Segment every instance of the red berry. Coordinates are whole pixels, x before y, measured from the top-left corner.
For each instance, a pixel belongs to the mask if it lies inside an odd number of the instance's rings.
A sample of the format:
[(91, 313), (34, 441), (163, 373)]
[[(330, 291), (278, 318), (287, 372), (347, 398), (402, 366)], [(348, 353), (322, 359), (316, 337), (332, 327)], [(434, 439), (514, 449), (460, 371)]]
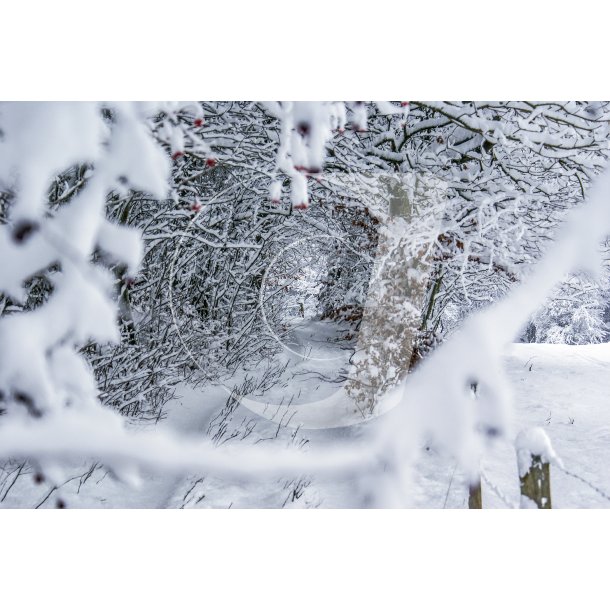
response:
[(191, 208), (190, 209), (195, 212), (199, 212), (200, 211), (202, 207), (199, 201), (195, 201), (191, 206)]
[(195, 118), (194, 125), (196, 127), (200, 127), (202, 126), (204, 121), (203, 120), (202, 118), (197, 118), (196, 120)]
[(172, 159), (175, 161), (184, 155), (183, 151), (177, 151), (172, 154)]
[(308, 204), (306, 202), (302, 202), (293, 206), (293, 209), (298, 210), (305, 210), (308, 208)]
[(311, 129), (309, 123), (305, 121), (302, 121), (297, 124), (297, 131), (300, 135), (304, 137), (308, 135)]
[(35, 484), (39, 485), (45, 481), (45, 478), (43, 474), (39, 472), (37, 472), (36, 474), (35, 472), (33, 479)]
[(401, 107), (408, 107), (410, 103), (408, 102), (410, 101), (403, 101), (400, 103)]
[(217, 161), (215, 158), (211, 157), (206, 159), (206, 165), (211, 168), (216, 166), (217, 162)]
[(39, 228), (37, 223), (33, 221), (26, 220), (22, 220), (17, 223), (13, 230), (13, 238), (16, 243), (22, 243), (26, 240)]

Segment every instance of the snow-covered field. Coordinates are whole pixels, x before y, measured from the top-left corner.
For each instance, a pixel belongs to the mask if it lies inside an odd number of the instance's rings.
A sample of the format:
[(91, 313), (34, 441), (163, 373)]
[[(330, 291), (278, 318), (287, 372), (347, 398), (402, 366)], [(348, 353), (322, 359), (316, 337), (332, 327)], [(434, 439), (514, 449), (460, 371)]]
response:
[[(306, 445), (308, 451), (355, 437), (366, 427), (337, 382), (349, 354), (343, 342), (333, 341), (342, 334), (342, 329), (322, 322), (311, 322), (296, 329), (290, 347), (269, 370), (242, 371), (223, 386), (180, 387), (176, 398), (166, 406), (167, 417), (159, 424), (188, 435), (213, 437), (218, 444), (242, 442), (289, 443)], [(522, 428), (541, 425), (547, 432), (566, 469), (610, 493), (610, 429), (610, 346), (605, 344), (581, 346), (538, 344), (513, 344), (503, 358), (513, 391), (513, 437)], [(131, 487), (100, 468), (91, 471), (83, 465), (56, 474), (58, 485), (34, 484), (31, 468), (3, 476), (0, 491), (0, 507), (55, 507), (60, 498), (68, 507), (191, 508), (230, 507), (357, 507), (363, 504), (355, 480), (318, 481), (309, 479), (258, 481), (220, 481), (201, 472), (178, 478), (147, 473), (138, 487)], [(410, 496), (414, 508), (466, 508), (467, 492), (464, 476), (452, 458), (430, 448), (422, 450)], [(516, 457), (512, 443), (499, 440), (484, 459), (483, 504), (487, 509), (518, 505), (519, 493)], [(555, 508), (610, 508), (610, 501), (581, 481), (552, 466), (552, 499)], [(248, 393), (244, 405), (228, 398), (234, 386)], [(275, 366), (274, 387), (254, 389)]]
[[(582, 477), (606, 492), (610, 492), (610, 471), (607, 466), (610, 461), (610, 344), (576, 346), (541, 344), (514, 344), (507, 350), (504, 360), (513, 391), (513, 435), (523, 428), (539, 426), (545, 429), (566, 469)], [(423, 507), (467, 507), (467, 496), (464, 483), (458, 472), (452, 477), (453, 469), (452, 462), (434, 454), (421, 461), (417, 505)], [(513, 446), (506, 442), (500, 442), (484, 461), (483, 468), (489, 479), (512, 504), (519, 504), (519, 491), (516, 456)], [(553, 502), (554, 508), (610, 508), (610, 502), (581, 481), (574, 479), (552, 466), (551, 470)], [(506, 507), (503, 503), (483, 480), (483, 507)]]

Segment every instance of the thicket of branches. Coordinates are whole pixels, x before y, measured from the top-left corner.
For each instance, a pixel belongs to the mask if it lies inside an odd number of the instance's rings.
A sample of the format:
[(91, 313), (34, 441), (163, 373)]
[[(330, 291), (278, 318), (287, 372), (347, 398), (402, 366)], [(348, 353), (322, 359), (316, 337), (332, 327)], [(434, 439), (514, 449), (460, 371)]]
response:
[[(4, 268), (0, 284), (0, 413), (17, 418), (24, 412), (35, 418), (73, 406), (95, 410), (100, 404), (128, 418), (158, 420), (177, 383), (220, 381), (241, 368), (255, 367), (281, 349), (277, 339), (289, 336), (291, 319), (307, 315), (341, 323), (354, 347), (347, 389), (362, 411), (372, 412), (379, 400), (460, 325), (466, 314), (500, 298), (523, 280), (551, 242), (566, 212), (582, 203), (589, 184), (607, 161), (609, 103), (460, 102), (306, 103), (203, 102), (161, 105), (4, 105), (0, 110), (0, 256), (15, 265)], [(579, 274), (569, 277), (523, 332), (526, 339), (573, 343), (605, 340), (607, 330), (606, 281)]]

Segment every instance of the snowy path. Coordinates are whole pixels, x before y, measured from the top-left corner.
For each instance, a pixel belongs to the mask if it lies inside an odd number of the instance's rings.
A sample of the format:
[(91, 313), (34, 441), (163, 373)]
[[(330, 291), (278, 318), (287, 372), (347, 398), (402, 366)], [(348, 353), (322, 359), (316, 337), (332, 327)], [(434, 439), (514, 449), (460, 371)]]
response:
[(312, 430), (344, 427), (362, 423), (363, 417), (345, 393), (343, 380), (348, 368), (348, 359), (351, 354), (350, 345), (341, 338), (349, 330), (334, 324), (320, 321), (309, 321), (293, 328), (290, 340), (286, 342), (287, 375), (288, 387), (284, 384), (273, 389), (262, 398), (245, 397), (242, 402), (247, 408), (260, 416), (293, 428)]

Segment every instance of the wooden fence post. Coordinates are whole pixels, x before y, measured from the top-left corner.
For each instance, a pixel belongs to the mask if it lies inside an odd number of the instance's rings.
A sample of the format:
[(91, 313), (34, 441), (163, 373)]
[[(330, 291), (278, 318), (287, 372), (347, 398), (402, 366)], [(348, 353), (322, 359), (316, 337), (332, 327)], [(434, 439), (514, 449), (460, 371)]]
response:
[(482, 497), (481, 482), (479, 477), (478, 483), (470, 483), (469, 490), (468, 509), (482, 509)]
[(534, 502), (538, 508), (552, 509), (550, 481), (550, 464), (542, 461), (542, 457), (538, 455), (532, 455), (530, 468), (520, 479), (522, 502), (524, 497)]
[(520, 508), (535, 508), (552, 509), (550, 475), (550, 462), (557, 458), (546, 433), (540, 428), (533, 428), (521, 432), (517, 437), (515, 444), (518, 459), (521, 495)]

